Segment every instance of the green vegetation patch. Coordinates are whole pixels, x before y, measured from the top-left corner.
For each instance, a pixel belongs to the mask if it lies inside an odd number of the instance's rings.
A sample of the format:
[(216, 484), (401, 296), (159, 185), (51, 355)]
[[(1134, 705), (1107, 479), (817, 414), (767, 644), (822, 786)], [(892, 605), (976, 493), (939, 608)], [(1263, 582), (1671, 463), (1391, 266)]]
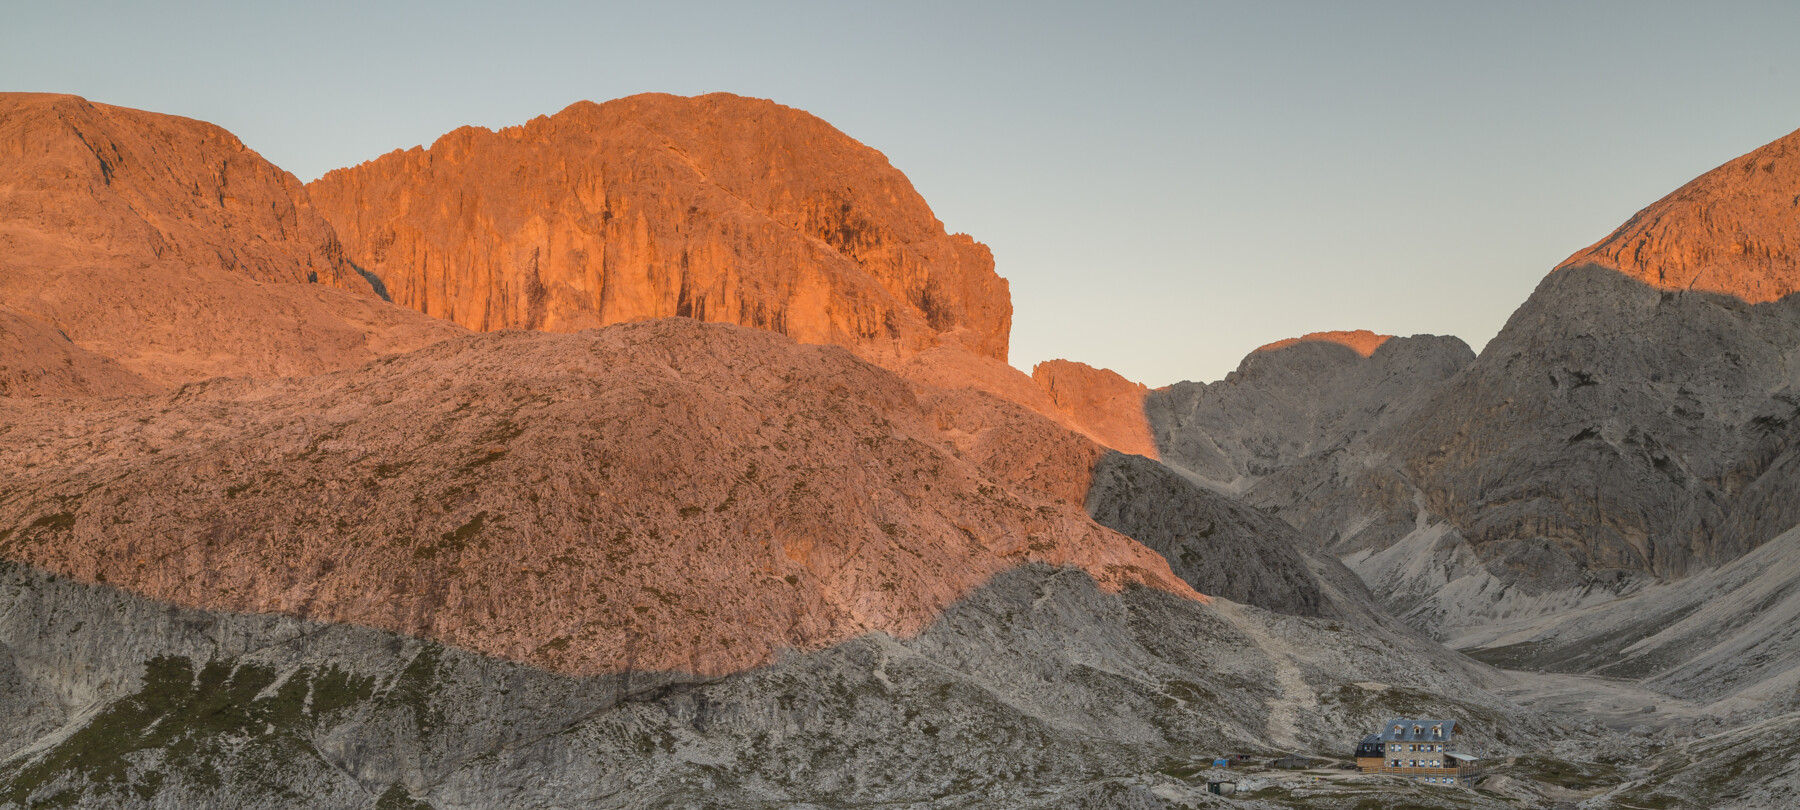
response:
[[(355, 677), (334, 667), (314, 677), (304, 668), (277, 686), (278, 673), (266, 666), (212, 661), (197, 670), (191, 660), (176, 656), (161, 656), (147, 661), (142, 686), (135, 694), (112, 703), (62, 742), (0, 778), (0, 802), (37, 807), (79, 806), (88, 795), (133, 795), (146, 802), (154, 798), (169, 775), (198, 788), (219, 788), (225, 777), (285, 793), (275, 771), (310, 754), (301, 734), (312, 728), (321, 715), (340, 712), (372, 695), (373, 679)], [(58, 782), (68, 785), (63, 790), (30, 803), (31, 796)], [(254, 758), (239, 755), (251, 747), (261, 749)]]

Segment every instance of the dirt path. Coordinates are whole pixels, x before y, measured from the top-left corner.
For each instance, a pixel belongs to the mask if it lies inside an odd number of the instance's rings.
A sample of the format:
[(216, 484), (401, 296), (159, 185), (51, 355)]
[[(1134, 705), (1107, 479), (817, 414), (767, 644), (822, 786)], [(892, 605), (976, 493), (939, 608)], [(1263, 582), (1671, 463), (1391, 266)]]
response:
[(1305, 680), (1301, 670), (1289, 654), (1286, 647), (1268, 633), (1262, 622), (1243, 606), (1220, 601), (1215, 604), (1268, 658), (1278, 689), (1277, 694), (1267, 702), (1270, 712), (1265, 731), (1268, 739), (1280, 746), (1298, 751), (1304, 748), (1301, 733), (1301, 712), (1317, 708), (1318, 696)]

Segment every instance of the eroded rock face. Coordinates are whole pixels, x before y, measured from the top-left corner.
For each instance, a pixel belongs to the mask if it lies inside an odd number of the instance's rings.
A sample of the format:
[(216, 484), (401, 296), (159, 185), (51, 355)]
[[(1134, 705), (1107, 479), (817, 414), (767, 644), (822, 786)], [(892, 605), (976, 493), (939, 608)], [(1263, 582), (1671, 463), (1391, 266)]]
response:
[(166, 260), (230, 271), (263, 282), (302, 283), (312, 281), (372, 295), (372, 287), (345, 262), (331, 229), (311, 208), (302, 185), (292, 175), (270, 164), (225, 130), (201, 121), (88, 102), (76, 96), (7, 92), (0, 99), (0, 230), (11, 241), (26, 233), (121, 258)]
[(1612, 269), (1658, 289), (1728, 295), (1752, 304), (1773, 302), (1800, 290), (1800, 190), (1800, 131), (1794, 132), (1707, 173), (1641, 211), (1605, 239), (1569, 257), (1558, 269), (1591, 264)]
[(193, 120), (97, 104), (72, 96), (0, 93), (0, 299), (8, 308), (58, 330), (81, 349), (111, 359), (153, 384), (174, 384), (221, 375), (270, 376), (313, 373), (365, 362), (382, 353), (417, 348), (462, 330), (386, 304), (344, 258), (331, 229), (311, 208), (303, 186), (218, 127)]
[(11, 429), (0, 455), (11, 495), (0, 505), (0, 555), (182, 605), (304, 616), (394, 630), (571, 674), (652, 668), (714, 675), (764, 664), (781, 648), (813, 649), (876, 630), (902, 637), (917, 634), (947, 605), (1002, 571), (1032, 562), (1081, 568), (1109, 590), (1139, 584), (1200, 600), (1154, 552), (1089, 520), (1080, 507), (1098, 450), (1080, 437), (990, 396), (915, 387), (837, 347), (806, 346), (763, 331), (678, 318), (567, 335), (511, 332), (458, 340), (342, 373), (286, 381), (216, 381), (140, 402), (74, 402), (57, 410), (0, 402)]
[(650, 93), (600, 104), (580, 101), (557, 114), (496, 132), (473, 127), (456, 130), (426, 149), (397, 152), (323, 177), (308, 188), (358, 264), (379, 276), (396, 302), (477, 330), (520, 328), (566, 331), (650, 318), (681, 316), (769, 329), (805, 342), (845, 345), (866, 358), (888, 363), (937, 345), (954, 345), (1004, 361), (1010, 328), (1011, 299), (986, 247), (946, 231), (904, 176), (881, 155), (804, 112), (765, 101), (721, 94), (688, 98)]

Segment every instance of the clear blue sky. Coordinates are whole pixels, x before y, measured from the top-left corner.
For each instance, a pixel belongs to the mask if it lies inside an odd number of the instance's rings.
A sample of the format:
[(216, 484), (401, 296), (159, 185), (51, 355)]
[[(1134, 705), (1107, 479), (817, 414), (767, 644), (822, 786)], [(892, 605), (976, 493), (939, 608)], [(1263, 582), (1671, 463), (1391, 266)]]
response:
[(693, 4), (671, 3), (8, 3), (0, 7), (0, 89), (59, 92), (216, 122), (301, 179), (433, 139), (458, 125), (510, 126), (584, 98), (599, 101), (643, 91), (744, 93), (807, 109), (884, 153), (913, 180), (947, 226), (990, 244), (1015, 296), (1014, 365), (1062, 356), (1108, 367), (1152, 385), (1219, 378), (1255, 345), (1314, 330), (1454, 333), (1480, 348), (1554, 264), (1698, 173), (1800, 127), (1800, 3), (1097, 3)]

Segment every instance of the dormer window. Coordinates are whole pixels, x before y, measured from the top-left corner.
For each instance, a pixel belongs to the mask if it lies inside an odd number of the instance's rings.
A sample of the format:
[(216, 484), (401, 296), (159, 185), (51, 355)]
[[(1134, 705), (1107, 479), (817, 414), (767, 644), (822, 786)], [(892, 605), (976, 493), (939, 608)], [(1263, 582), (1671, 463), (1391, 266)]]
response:
[(1441, 724), (1433, 727), (1433, 738), (1442, 738), (1442, 728)]

